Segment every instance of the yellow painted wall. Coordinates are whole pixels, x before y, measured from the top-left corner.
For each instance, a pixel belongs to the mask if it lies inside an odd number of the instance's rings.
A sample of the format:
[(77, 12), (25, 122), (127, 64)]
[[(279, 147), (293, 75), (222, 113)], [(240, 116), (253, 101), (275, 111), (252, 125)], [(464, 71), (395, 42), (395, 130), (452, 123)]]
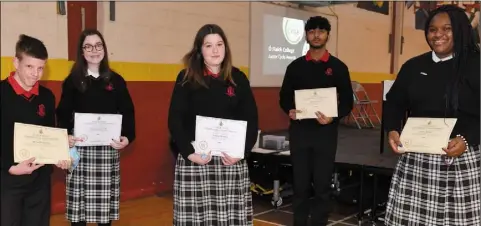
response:
[[(175, 81), (176, 77), (182, 66), (181, 64), (164, 64), (144, 63), (122, 62), (111, 62), (110, 64), (113, 69), (124, 77), (128, 81)], [(47, 65), (47, 70), (42, 80), (55, 81), (63, 81), (68, 74), (73, 63), (74, 62), (63, 59), (49, 59)], [(1, 57), (1, 78), (3, 79), (7, 77), (10, 72), (15, 70), (12, 63), (14, 57)], [(239, 68), (247, 74), (248, 72), (248, 67), (241, 67)]]
[[(153, 81), (157, 82), (164, 81), (175, 81), (176, 77), (182, 66), (181, 64), (165, 64), (143, 63), (121, 62), (112, 62), (111, 67), (123, 76), (128, 81)], [(47, 71), (42, 80), (57, 81), (62, 81), (69, 72), (73, 62), (62, 59), (49, 59), (47, 65)], [(363, 83), (378, 83), (383, 80), (389, 79), (393, 79), (394, 75), (385, 73), (351, 72), (351, 79)], [(14, 70), (12, 62), (14, 57), (1, 57), (1, 78), (3, 79), (7, 77), (9, 73)], [(248, 67), (240, 67), (241, 70), (248, 75)]]

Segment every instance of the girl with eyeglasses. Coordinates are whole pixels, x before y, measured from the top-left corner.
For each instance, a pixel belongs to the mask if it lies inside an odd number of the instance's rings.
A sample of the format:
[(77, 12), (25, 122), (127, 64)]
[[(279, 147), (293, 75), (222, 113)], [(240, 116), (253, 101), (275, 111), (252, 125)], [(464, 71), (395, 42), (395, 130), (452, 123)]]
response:
[(66, 218), (71, 222), (72, 226), (84, 226), (88, 223), (96, 223), (103, 226), (111, 225), (111, 221), (119, 219), (120, 185), (120, 157), (119, 152), (135, 140), (135, 127), (134, 106), (125, 81), (122, 76), (113, 71), (109, 66), (107, 46), (101, 33), (96, 30), (84, 30), (80, 36), (77, 53), (77, 58), (68, 76), (63, 83), (61, 98), (57, 110), (57, 118), (59, 126), (68, 129), (70, 146), (72, 147), (79, 142), (83, 142), (82, 137), (72, 137), (74, 126), (74, 113), (121, 114), (122, 118), (121, 137), (117, 140), (113, 140), (110, 146), (87, 146), (77, 147), (80, 160), (67, 176), (67, 182)]

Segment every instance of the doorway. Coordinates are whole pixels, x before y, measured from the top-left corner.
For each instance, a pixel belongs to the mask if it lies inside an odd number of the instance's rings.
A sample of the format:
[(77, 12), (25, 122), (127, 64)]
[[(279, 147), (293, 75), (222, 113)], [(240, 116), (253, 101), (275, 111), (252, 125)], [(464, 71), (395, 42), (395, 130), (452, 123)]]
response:
[(67, 1), (67, 9), (68, 43), (68, 61), (76, 61), (77, 47), (79, 37), (82, 31), (89, 28), (92, 29), (97, 29), (97, 1)]

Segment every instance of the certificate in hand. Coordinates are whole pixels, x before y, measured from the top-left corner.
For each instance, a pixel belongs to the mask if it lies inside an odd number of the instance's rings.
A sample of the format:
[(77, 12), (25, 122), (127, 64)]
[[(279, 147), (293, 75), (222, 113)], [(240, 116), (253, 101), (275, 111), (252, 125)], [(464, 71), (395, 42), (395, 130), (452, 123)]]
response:
[(457, 120), (456, 118), (421, 118), (409, 117), (400, 136), (400, 141), (403, 147), (399, 148), (400, 151), (409, 152), (413, 152), (431, 154), (439, 154), (441, 155), (446, 154), (441, 148), (447, 147), (450, 137)]
[(83, 139), (83, 142), (77, 142), (76, 145), (79, 146), (110, 146), (112, 142), (112, 139), (119, 140), (121, 135), (122, 115), (118, 114), (104, 114), (82, 113), (75, 113), (74, 130), (74, 136)]
[(302, 112), (296, 114), (296, 119), (313, 119), (318, 118), (315, 113), (315, 112), (319, 111), (328, 117), (338, 117), (338, 103), (336, 87), (332, 87), (328, 88), (308, 89), (295, 91), (295, 102), (296, 110), (300, 110)]
[(246, 139), (247, 123), (246, 121), (224, 119), (200, 116), (196, 116), (196, 121), (195, 140), (194, 144), (196, 153), (205, 154), (211, 152), (211, 156), (223, 156), (221, 152), (224, 152), (230, 156), (237, 158), (244, 158), (245, 144)]
[(64, 160), (70, 161), (68, 138), (68, 134), (66, 129), (47, 127), (21, 123), (14, 123), (14, 162), (18, 163), (29, 159), (35, 156), (35, 163), (44, 164), (57, 164), (59, 161)]

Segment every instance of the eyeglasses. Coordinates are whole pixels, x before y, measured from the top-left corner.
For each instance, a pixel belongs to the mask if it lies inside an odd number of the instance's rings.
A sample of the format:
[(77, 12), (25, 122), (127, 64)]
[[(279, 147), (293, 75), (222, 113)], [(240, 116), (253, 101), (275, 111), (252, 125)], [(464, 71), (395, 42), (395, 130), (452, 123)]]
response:
[(94, 47), (96, 51), (101, 51), (105, 48), (104, 47), (102, 43), (98, 43), (94, 46), (89, 44), (83, 46), (83, 49), (88, 52), (92, 52), (94, 49)]

